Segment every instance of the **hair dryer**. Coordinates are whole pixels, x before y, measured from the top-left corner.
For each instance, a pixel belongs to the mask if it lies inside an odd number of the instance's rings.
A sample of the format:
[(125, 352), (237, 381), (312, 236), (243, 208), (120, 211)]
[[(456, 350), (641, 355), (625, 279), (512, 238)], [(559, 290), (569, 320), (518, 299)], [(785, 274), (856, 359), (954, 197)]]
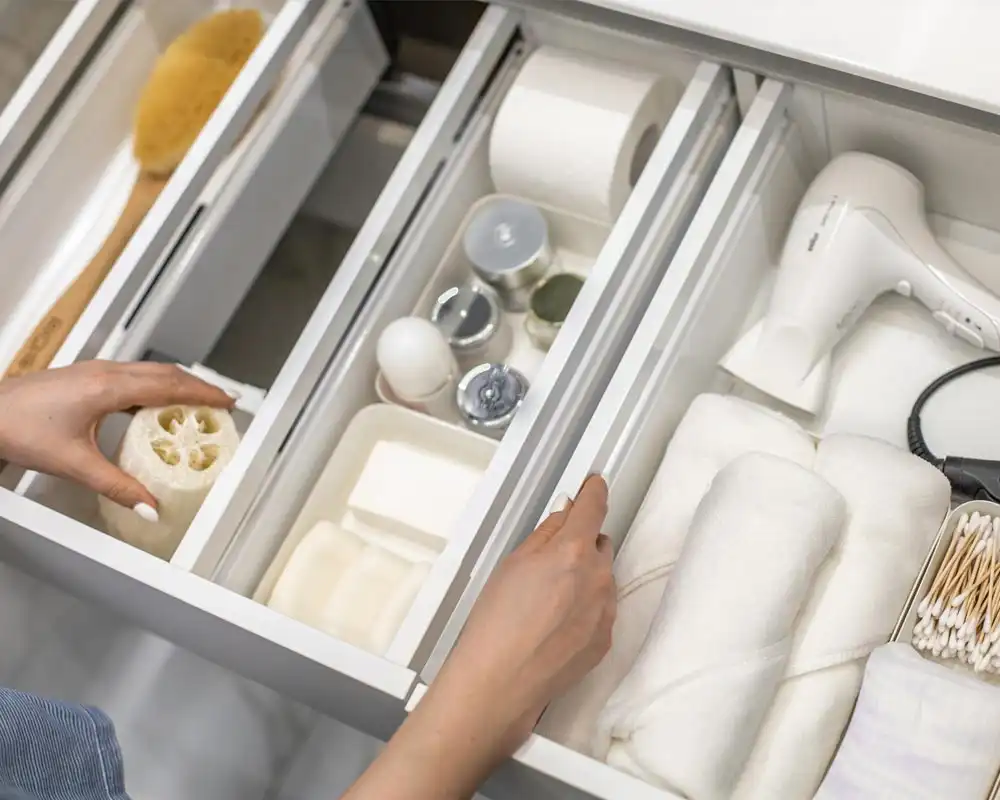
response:
[(829, 379), (831, 350), (878, 296), (890, 290), (921, 301), (946, 330), (978, 347), (1000, 352), (1000, 299), (964, 272), (939, 244), (926, 223), (923, 185), (910, 173), (894, 163), (869, 154), (854, 152), (837, 156), (820, 172), (802, 199), (785, 242), (775, 287), (765, 316), (727, 354), (719, 365), (737, 378), (790, 405), (815, 415), (823, 404)]

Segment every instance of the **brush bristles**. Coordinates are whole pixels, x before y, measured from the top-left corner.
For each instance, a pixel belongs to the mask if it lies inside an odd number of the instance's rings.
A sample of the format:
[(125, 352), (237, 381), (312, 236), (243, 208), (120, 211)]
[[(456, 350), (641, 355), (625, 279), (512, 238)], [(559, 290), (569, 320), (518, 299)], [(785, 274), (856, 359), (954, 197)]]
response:
[(233, 66), (243, 66), (261, 40), (264, 32), (264, 23), (260, 13), (252, 9), (233, 9), (214, 14), (194, 24), (171, 44), (169, 50), (182, 50), (221, 60)]
[(256, 10), (231, 10), (218, 13), (196, 23), (170, 45), (157, 63), (139, 99), (135, 113), (133, 151), (144, 173), (166, 177), (180, 164), (262, 38), (265, 27), (261, 16)]
[(144, 172), (156, 175), (168, 175), (179, 165), (237, 76), (239, 69), (218, 60), (176, 50), (163, 56), (154, 69), (154, 73), (140, 99), (136, 109), (133, 150), (136, 158)]

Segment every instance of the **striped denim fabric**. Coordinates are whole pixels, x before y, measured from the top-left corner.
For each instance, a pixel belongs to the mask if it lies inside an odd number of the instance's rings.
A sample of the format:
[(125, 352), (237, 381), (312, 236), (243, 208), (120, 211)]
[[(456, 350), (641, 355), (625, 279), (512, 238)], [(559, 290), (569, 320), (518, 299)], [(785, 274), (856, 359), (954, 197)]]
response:
[(112, 722), (97, 709), (42, 698), (0, 687), (0, 800), (129, 800), (125, 791), (122, 756)]

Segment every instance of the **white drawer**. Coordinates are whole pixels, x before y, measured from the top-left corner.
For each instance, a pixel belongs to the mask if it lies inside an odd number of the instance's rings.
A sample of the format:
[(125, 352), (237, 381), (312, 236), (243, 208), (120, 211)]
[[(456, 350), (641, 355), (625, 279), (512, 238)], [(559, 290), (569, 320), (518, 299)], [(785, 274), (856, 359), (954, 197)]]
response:
[[(131, 153), (132, 109), (159, 51), (187, 26), (216, 7), (214, 0), (162, 0), (116, 3), (86, 1), (76, 6), (4, 114), (10, 129), (0, 128), (0, 170), (27, 139), (50, 108), (55, 111), (9, 178), (0, 205), (0, 261), (5, 292), (0, 309), (0, 362), (5, 368), (36, 323), (94, 253), (115, 221), (137, 171)], [(176, 264), (189, 242), (236, 204), (232, 194), (246, 191), (246, 202), (260, 204), (259, 191), (253, 192), (246, 176), (259, 168), (263, 179), (275, 170), (271, 147), (293, 139), (317, 115), (307, 90), (320, 68), (331, 63), (357, 77), (347, 89), (329, 93), (329, 114), (322, 119), (322, 136), (312, 136), (299, 161), (286, 166), (269, 217), (284, 225), (284, 204), (302, 202), (296, 195), (303, 163), (313, 179), (363, 103), (385, 65), (386, 56), (366, 7), (337, 0), (257, 0), (247, 4), (261, 9), (269, 24), (264, 38), (114, 266), (53, 361), (54, 367), (93, 356), (119, 339), (117, 326), (157, 277), (185, 271)], [(85, 58), (86, 66), (69, 82), (66, 65)], [(274, 227), (264, 224), (255, 240), (239, 251), (253, 265), (247, 250)]]
[[(708, 391), (725, 393), (735, 386), (717, 367), (717, 362), (763, 309), (791, 218), (810, 181), (832, 156), (851, 150), (868, 151), (903, 164), (925, 182), (932, 226), (943, 243), (975, 276), (1000, 292), (1000, 209), (995, 200), (996, 177), (1000, 175), (1000, 137), (862, 98), (769, 80), (763, 83), (604, 395), (551, 495), (511, 524), (497, 529), (422, 678), (431, 680), (456, 639), (489, 573), (542, 518), (544, 509), (560, 492), (572, 496), (590, 473), (603, 473), (610, 484), (609, 515), (603, 530), (620, 545), (645, 496), (674, 429), (696, 395)], [(486, 791), (497, 800), (520, 797), (678, 800), (676, 795), (650, 786), (537, 734), (494, 777)], [(930, 377), (901, 376), (906, 388), (896, 392), (883, 416), (897, 421), (904, 446), (905, 414)], [(950, 339), (944, 347), (959, 364), (981, 352)], [(874, 394), (868, 401), (876, 410), (885, 397)], [(819, 417), (813, 429), (821, 431), (825, 422)]]
[[(237, 454), (212, 491), (168, 565), (90, 528), (95, 516), (59, 499), (58, 482), (30, 475), (16, 493), (0, 493), (0, 518), (4, 519), (0, 555), (68, 589), (108, 604), (147, 628), (221, 664), (375, 735), (386, 737), (403, 715), (403, 704), (490, 534), (514, 510), (543, 502), (564, 465), (573, 438), (593, 408), (735, 132), (739, 120), (729, 71), (658, 43), (628, 38), (549, 15), (524, 15), (491, 6), (484, 15), (246, 431)], [(385, 658), (378, 658), (277, 614), (249, 599), (346, 425), (360, 408), (374, 402), (375, 336), (389, 320), (411, 313), (435, 275), (441, 258), (472, 201), (492, 191), (486, 166), (488, 131), (501, 97), (529, 51), (541, 40), (653, 66), (687, 84), (684, 94), (618, 221), (609, 234), (568, 321), (531, 388), (529, 395)], [(147, 312), (140, 308), (109, 355), (135, 357), (173, 309), (150, 312), (149, 332), (131, 339)], [(199, 280), (214, 267), (195, 255), (187, 281)], [(187, 290), (171, 288), (173, 269), (148, 296), (150, 307), (163, 292)], [(221, 220), (218, 236), (248, 236), (245, 219), (237, 232)]]

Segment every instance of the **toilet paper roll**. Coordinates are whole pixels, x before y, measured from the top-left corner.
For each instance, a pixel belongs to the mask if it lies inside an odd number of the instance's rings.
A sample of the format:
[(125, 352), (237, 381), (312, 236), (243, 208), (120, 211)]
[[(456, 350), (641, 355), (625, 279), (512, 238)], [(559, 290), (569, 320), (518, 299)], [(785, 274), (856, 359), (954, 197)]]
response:
[(231, 459), (239, 443), (239, 436), (229, 412), (203, 407), (174, 406), (165, 408), (149, 408), (141, 410), (134, 416), (123, 437), (116, 460), (121, 468), (145, 486), (157, 498), (159, 522), (148, 522), (133, 512), (103, 497), (99, 498), (100, 512), (111, 534), (162, 559), (170, 558), (218, 476)]
[(660, 76), (615, 62), (598, 60), (573, 52), (543, 46), (528, 58), (500, 106), (492, 130), (489, 155), (491, 174), (497, 190), (603, 222), (616, 220), (668, 120), (678, 95), (676, 88)]

